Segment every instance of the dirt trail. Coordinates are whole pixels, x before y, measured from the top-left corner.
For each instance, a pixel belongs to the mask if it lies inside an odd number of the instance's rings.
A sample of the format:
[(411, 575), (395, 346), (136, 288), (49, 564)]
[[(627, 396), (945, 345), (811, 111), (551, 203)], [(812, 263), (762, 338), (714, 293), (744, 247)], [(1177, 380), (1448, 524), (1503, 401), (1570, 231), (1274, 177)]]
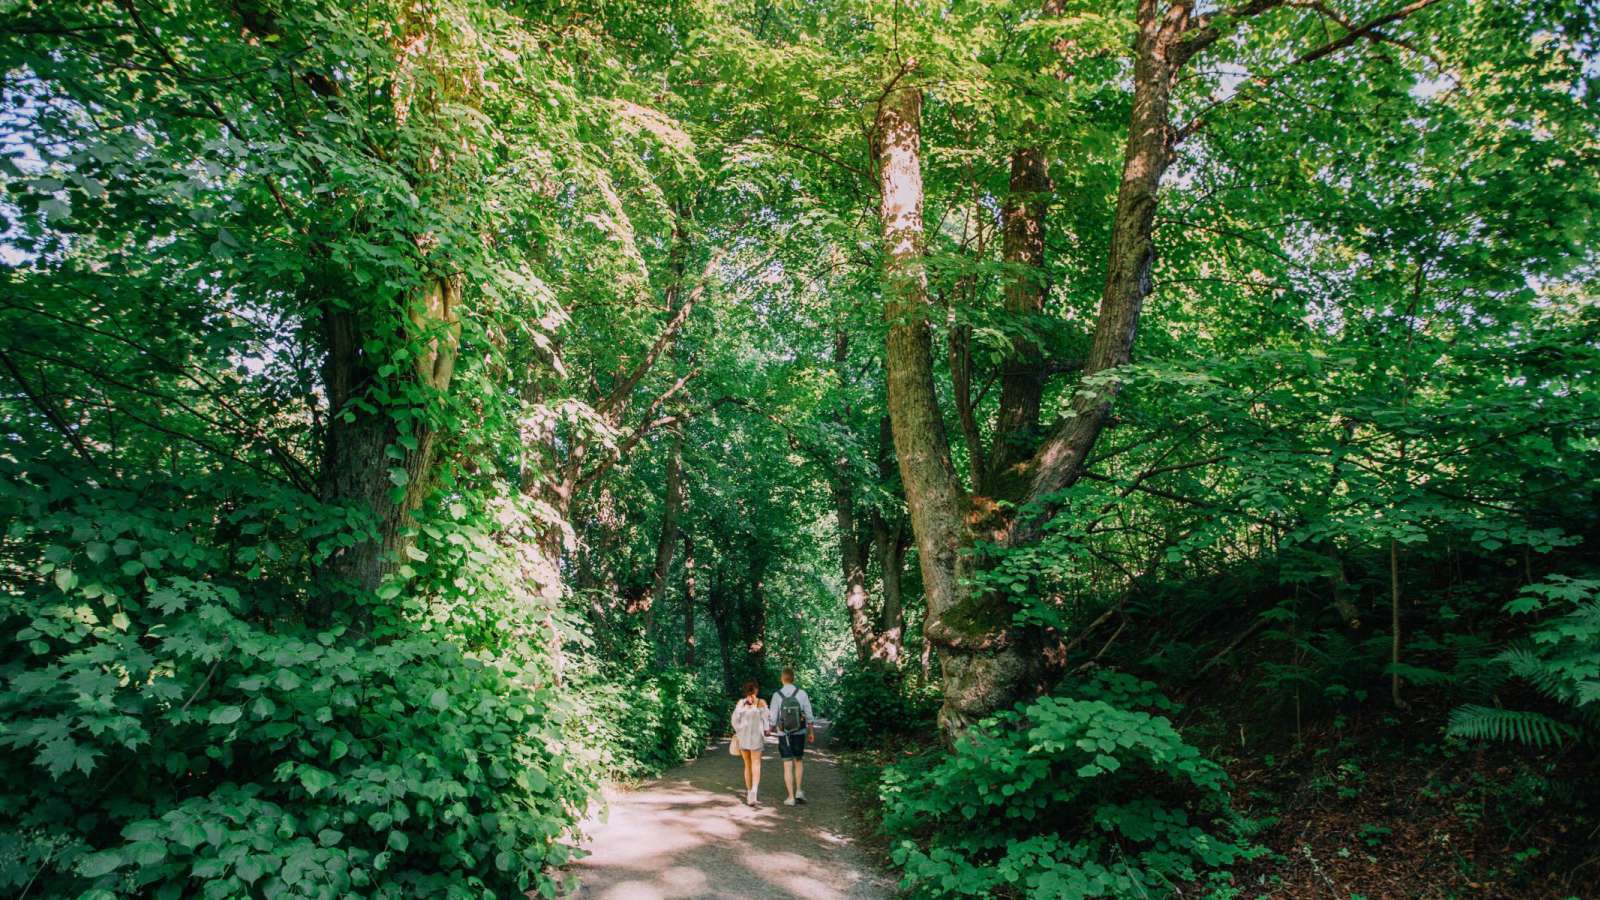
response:
[(893, 881), (877, 870), (850, 837), (853, 821), (843, 776), (829, 747), (825, 727), (805, 755), (805, 792), (810, 803), (792, 808), (781, 805), (785, 795), (775, 742), (769, 740), (763, 759), (760, 805), (750, 808), (743, 803), (742, 763), (722, 741), (701, 756), (632, 791), (608, 790), (609, 820), (587, 824), (589, 855), (573, 866), (581, 885), (570, 897), (585, 900), (657, 900), (661, 898), (801, 898), (808, 900), (869, 900), (894, 896)]

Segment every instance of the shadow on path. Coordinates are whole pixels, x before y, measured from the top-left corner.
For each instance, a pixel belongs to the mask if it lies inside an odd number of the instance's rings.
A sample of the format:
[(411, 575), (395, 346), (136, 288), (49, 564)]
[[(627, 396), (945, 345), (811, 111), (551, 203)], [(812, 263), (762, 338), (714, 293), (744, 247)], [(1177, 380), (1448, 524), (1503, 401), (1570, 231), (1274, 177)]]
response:
[(741, 760), (729, 754), (724, 740), (697, 758), (634, 790), (608, 789), (609, 818), (585, 823), (587, 857), (572, 865), (581, 887), (568, 897), (586, 900), (657, 900), (661, 898), (804, 898), (808, 900), (863, 900), (893, 897), (893, 881), (877, 870), (848, 834), (853, 824), (845, 784), (822, 728), (818, 743), (805, 754), (805, 792), (810, 802), (805, 806), (785, 807), (781, 765), (771, 738), (764, 754), (759, 806), (745, 806)]

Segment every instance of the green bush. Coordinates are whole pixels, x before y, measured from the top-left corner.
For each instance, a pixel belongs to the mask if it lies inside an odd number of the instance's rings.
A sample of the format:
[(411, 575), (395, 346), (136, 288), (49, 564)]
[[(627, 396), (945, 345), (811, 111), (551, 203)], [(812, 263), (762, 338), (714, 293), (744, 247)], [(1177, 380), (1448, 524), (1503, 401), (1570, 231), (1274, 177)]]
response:
[(934, 690), (918, 690), (908, 682), (902, 670), (852, 662), (835, 682), (832, 691), (833, 717), (830, 736), (844, 747), (857, 748), (878, 745), (890, 737), (935, 733), (938, 698)]
[(1524, 638), (1493, 658), (1489, 665), (1497, 683), (1511, 677), (1533, 688), (1548, 701), (1549, 712), (1465, 704), (1452, 711), (1447, 733), (1466, 739), (1514, 741), (1535, 747), (1555, 744), (1577, 736), (1591, 739), (1600, 734), (1600, 579), (1556, 575), (1525, 588), (1521, 596), (1504, 606), (1508, 614), (1541, 617)]
[[(40, 896), (504, 896), (530, 889), (555, 892), (548, 868), (568, 858), (562, 838), (590, 800), (592, 779), (561, 740), (569, 709), (556, 693), (542, 646), (518, 641), (505, 650), (469, 649), (440, 631), (417, 631), (392, 639), (353, 636), (341, 628), (307, 631), (295, 613), (305, 596), (301, 501), (277, 505), (271, 496), (205, 496), (181, 480), (94, 487), (85, 477), (0, 471), (0, 520), (6, 523), (5, 564), (15, 586), (0, 601), (0, 878), (0, 893)], [(486, 555), (483, 572), (500, 570)]]
[(646, 778), (702, 753), (712, 735), (723, 731), (731, 703), (687, 669), (670, 668), (631, 682), (618, 683), (598, 678), (576, 688), (575, 693), (585, 698), (585, 715), (573, 720), (579, 741), (598, 750), (603, 774), (613, 778)]
[(1129, 897), (1168, 894), (1177, 883), (1193, 881), (1257, 854), (1245, 839), (1250, 824), (1230, 810), (1225, 772), (1183, 739), (1167, 718), (1107, 702), (1112, 697), (1138, 705), (1171, 705), (1147, 684), (1114, 675), (997, 715), (972, 727), (953, 752), (935, 754), (886, 769), (881, 786), (885, 829), (894, 842), (893, 858), (904, 870), (903, 888), (913, 897), (980, 896), (1025, 896), (1030, 898)]

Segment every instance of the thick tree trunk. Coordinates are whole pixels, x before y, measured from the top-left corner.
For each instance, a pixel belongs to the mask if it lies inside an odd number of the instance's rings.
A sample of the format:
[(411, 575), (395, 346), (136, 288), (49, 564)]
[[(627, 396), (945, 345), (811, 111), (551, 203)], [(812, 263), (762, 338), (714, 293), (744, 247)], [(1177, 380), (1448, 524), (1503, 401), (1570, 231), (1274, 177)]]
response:
[(932, 312), (925, 271), (921, 163), (921, 91), (900, 75), (880, 103), (877, 127), (887, 323), (888, 404), (895, 446), (919, 554), (928, 613), (924, 631), (939, 650), (946, 697), (938, 718), (947, 741), (953, 741), (970, 723), (1013, 702), (1029, 682), (1035, 665), (1028, 652), (1004, 633), (1011, 615), (990, 597), (974, 594), (964, 585), (972, 537), (967, 527), (969, 504), (954, 471), (934, 385), (929, 318)]
[(948, 443), (934, 388), (923, 228), (923, 190), (920, 164), (921, 92), (902, 76), (881, 101), (878, 130), (882, 229), (886, 268), (884, 290), (888, 325), (887, 352), (888, 404), (895, 446), (924, 570), (925, 590), (935, 618), (953, 604), (958, 595), (957, 574), (959, 551), (965, 542), (962, 524), (966, 504), (950, 461)]
[[(380, 382), (379, 367), (363, 349), (366, 341), (383, 323), (373, 324), (354, 312), (329, 309), (323, 316), (328, 353), (324, 368), (324, 385), (330, 406), (318, 486), (319, 500), (326, 504), (351, 507), (360, 514), (370, 514), (370, 530), (351, 544), (335, 551), (318, 567), (319, 589), (307, 616), (312, 625), (328, 625), (338, 607), (348, 609), (360, 631), (371, 627), (372, 594), (386, 576), (396, 568), (406, 548), (405, 528), (433, 485), (437, 455), (437, 437), (420, 416), (412, 418), (413, 426), (402, 434), (391, 409), (372, 403), (367, 394)], [(427, 389), (442, 393), (449, 389), (459, 338), (460, 285), (454, 278), (430, 278), (409, 312), (409, 333), (417, 343), (414, 368), (407, 374)]]
[[(988, 497), (967, 500), (955, 475), (933, 383), (927, 283), (924, 267), (920, 133), (921, 94), (901, 73), (888, 87), (879, 106), (877, 130), (885, 269), (889, 411), (923, 577), (928, 610), (924, 632), (939, 653), (945, 698), (939, 721), (947, 741), (953, 741), (969, 724), (1037, 690), (1050, 673), (1037, 635), (1012, 627), (1012, 609), (1004, 598), (968, 590), (969, 549), (980, 540), (1018, 547), (1037, 540), (1057, 505), (1057, 494), (1081, 478), (1083, 463), (1103, 428), (1117, 386), (1113, 383), (1094, 396), (1076, 395), (1072, 411), (1050, 433), (1032, 457), (1008, 470), (1027, 488), (1018, 492), (1023, 512), (1014, 517)], [(1158, 0), (1139, 0), (1132, 111), (1100, 309), (1084, 374), (1092, 375), (1127, 364), (1144, 299), (1150, 291), (1157, 189), (1171, 158), (1170, 91), (1188, 51), (1183, 42), (1192, 5), (1175, 2), (1163, 10)], [(1020, 258), (1043, 250), (1041, 237), (1022, 226), (1039, 211), (1018, 203), (1012, 250)], [(1033, 361), (1013, 372), (1013, 405), (1024, 414), (1037, 386)], [(1022, 185), (1043, 180), (1042, 161), (1021, 155), (1013, 171)], [(1006, 301), (1020, 309), (1039, 300), (1019, 282)]]

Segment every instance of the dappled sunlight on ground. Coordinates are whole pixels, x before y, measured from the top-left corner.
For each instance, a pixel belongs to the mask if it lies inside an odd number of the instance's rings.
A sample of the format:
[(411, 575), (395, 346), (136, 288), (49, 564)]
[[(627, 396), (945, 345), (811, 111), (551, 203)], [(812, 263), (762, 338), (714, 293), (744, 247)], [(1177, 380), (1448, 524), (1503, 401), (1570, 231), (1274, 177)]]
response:
[(568, 897), (591, 900), (661, 900), (667, 898), (806, 898), (810, 900), (860, 900), (893, 896), (892, 881), (876, 869), (854, 843), (844, 780), (831, 753), (815, 747), (807, 750), (804, 776), (808, 805), (785, 808), (782, 767), (770, 742), (763, 761), (760, 806), (744, 805), (741, 760), (728, 754), (725, 742), (636, 790), (608, 790), (609, 817), (597, 816), (585, 824), (587, 857), (571, 867), (582, 886)]

